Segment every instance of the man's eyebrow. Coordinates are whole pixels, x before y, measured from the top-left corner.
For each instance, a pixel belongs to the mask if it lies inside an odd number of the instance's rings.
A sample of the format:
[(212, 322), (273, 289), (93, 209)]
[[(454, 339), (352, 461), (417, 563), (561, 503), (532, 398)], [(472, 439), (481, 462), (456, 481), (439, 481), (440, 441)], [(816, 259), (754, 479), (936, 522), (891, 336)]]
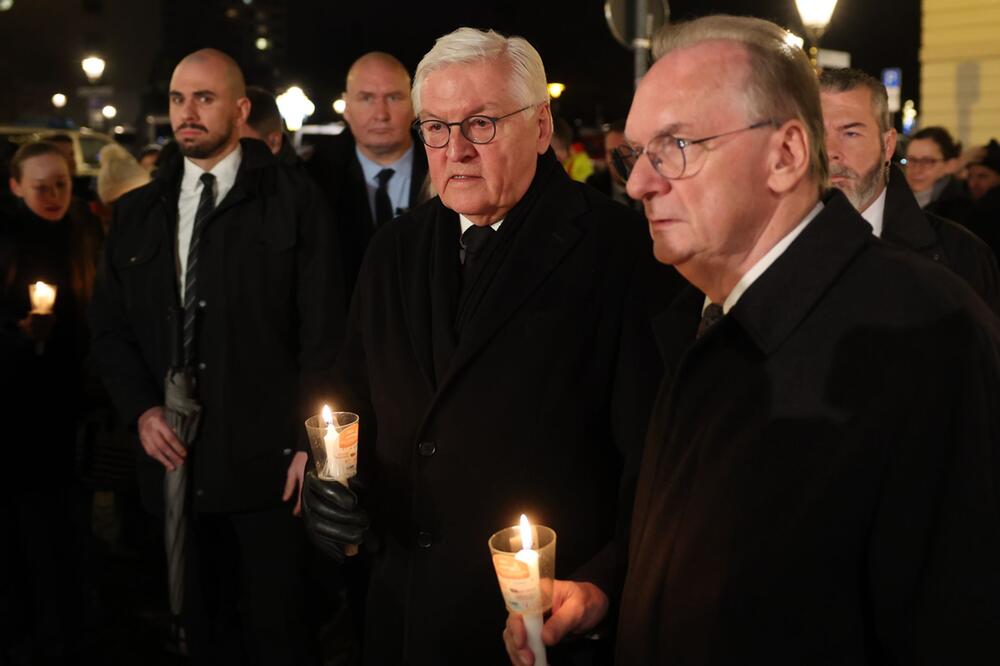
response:
[[(653, 137), (658, 137), (666, 135), (673, 135), (678, 131), (690, 126), (688, 123), (678, 122), (680, 123), (673, 123), (662, 128), (655, 133)], [(626, 143), (636, 146), (637, 142), (626, 134), (625, 139)]]
[(857, 128), (866, 128), (866, 123), (859, 121), (852, 121), (854, 122), (847, 123), (839, 126), (838, 129), (843, 130)]

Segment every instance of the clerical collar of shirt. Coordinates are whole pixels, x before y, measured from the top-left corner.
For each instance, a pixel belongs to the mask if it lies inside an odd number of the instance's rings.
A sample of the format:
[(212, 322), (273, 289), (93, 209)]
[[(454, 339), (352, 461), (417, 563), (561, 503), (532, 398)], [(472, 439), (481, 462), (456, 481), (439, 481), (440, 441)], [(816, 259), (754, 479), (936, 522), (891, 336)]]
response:
[[(213, 174), (216, 179), (216, 192), (217, 196), (216, 205), (220, 203), (224, 196), (232, 187), (235, 182), (242, 159), (242, 147), (238, 143), (234, 149), (207, 172)], [(200, 186), (200, 177), (206, 172), (189, 159), (184, 158), (184, 169), (181, 187), (183, 191), (191, 191)]]
[[(807, 226), (824, 208), (824, 204), (820, 201), (803, 219), (800, 223), (780, 240), (742, 276), (722, 304), (723, 312), (727, 314), (745, 292), (785, 251)], [(706, 296), (702, 311), (713, 302), (712, 301)]]
[(884, 226), (884, 212), (886, 200), (887, 187), (884, 187), (879, 197), (870, 204), (861, 215), (872, 226), (873, 234), (877, 237), (881, 237)]
[[(475, 224), (463, 215), (459, 214), (460, 222), (460, 237), (468, 229)], [(498, 231), (500, 227), (504, 220), (502, 219), (490, 225), (494, 231)]]
[(366, 157), (356, 145), (355, 150), (366, 181), (377, 185), (377, 175), (384, 169), (393, 169), (396, 175), (400, 175), (405, 172), (410, 172), (412, 169), (413, 155), (413, 145), (397, 160), (390, 164), (380, 164)]

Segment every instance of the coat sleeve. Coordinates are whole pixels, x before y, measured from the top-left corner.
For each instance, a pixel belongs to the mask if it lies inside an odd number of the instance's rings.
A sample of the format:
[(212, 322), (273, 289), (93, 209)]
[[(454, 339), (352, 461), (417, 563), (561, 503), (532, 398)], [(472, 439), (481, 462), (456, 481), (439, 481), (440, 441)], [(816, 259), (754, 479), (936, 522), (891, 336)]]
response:
[[(345, 302), (343, 273), (340, 263), (340, 250), (336, 221), (318, 189), (309, 178), (299, 178), (298, 182), (300, 207), (297, 258), (298, 276), (296, 288), (296, 297), (299, 320), (300, 417), (303, 422), (311, 415), (318, 413), (320, 404), (329, 401), (329, 377), (343, 339)], [(308, 452), (309, 447), (305, 429), (301, 427), (297, 446), (299, 450)]]
[(89, 316), (92, 338), (92, 353), (100, 375), (115, 405), (124, 421), (134, 427), (139, 417), (148, 409), (163, 404), (162, 386), (163, 378), (154, 378), (142, 355), (134, 330), (128, 319), (123, 299), (121, 277), (114, 266), (115, 249), (121, 241), (123, 209), (116, 206), (114, 219), (107, 238), (94, 283), (93, 296), (89, 308)]
[(902, 664), (987, 663), (997, 657), (997, 631), (1000, 626), (1000, 444), (1000, 334), (983, 309), (980, 323), (965, 323), (966, 334), (956, 336), (937, 362), (928, 364), (927, 371), (934, 381), (915, 399), (890, 456), (868, 549), (868, 580), (877, 636), (889, 662)]

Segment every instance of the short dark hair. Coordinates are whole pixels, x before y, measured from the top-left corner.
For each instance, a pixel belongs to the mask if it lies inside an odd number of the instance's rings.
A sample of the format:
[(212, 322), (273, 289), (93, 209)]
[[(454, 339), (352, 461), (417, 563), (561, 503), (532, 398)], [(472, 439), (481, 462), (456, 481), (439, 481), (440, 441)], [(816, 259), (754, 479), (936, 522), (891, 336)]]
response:
[(860, 88), (867, 88), (871, 94), (873, 113), (878, 123), (880, 132), (884, 133), (891, 129), (891, 118), (888, 106), (888, 96), (885, 86), (877, 79), (862, 70), (850, 68), (824, 70), (820, 75), (819, 82), (821, 91), (837, 92), (848, 92)]
[(605, 134), (613, 133), (617, 133), (624, 134), (626, 125), (626, 119), (616, 119), (606, 125)]
[(928, 139), (934, 141), (939, 147), (945, 160), (957, 158), (961, 154), (962, 146), (961, 142), (955, 141), (951, 134), (944, 127), (938, 126), (932, 126), (920, 130), (911, 136), (911, 141), (921, 139)]
[(264, 88), (257, 86), (246, 86), (246, 97), (251, 101), (251, 107), (246, 123), (259, 134), (265, 135), (283, 131), (283, 123), (274, 95)]
[(12, 178), (19, 183), (23, 175), (22, 168), (23, 163), (29, 159), (44, 155), (55, 155), (66, 161), (68, 169), (69, 163), (61, 149), (49, 140), (44, 141), (35, 141), (26, 143), (20, 146), (11, 159), (9, 169)]

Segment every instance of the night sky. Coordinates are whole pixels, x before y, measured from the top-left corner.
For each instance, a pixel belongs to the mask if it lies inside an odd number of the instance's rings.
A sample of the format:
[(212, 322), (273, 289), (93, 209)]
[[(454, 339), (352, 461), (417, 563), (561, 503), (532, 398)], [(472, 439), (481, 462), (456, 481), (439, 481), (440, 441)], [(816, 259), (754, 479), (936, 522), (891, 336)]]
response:
[[(50, 112), (49, 97), (58, 90), (70, 93), (72, 114), (83, 108), (72, 92), (85, 83), (78, 64), (84, 50), (96, 48), (107, 54), (109, 65), (105, 83), (114, 86), (124, 123), (165, 103), (164, 93), (171, 67), (182, 54), (208, 44), (231, 52), (243, 64), (249, 82), (279, 89), (299, 83), (318, 105), (311, 123), (335, 119), (329, 104), (342, 92), (348, 64), (365, 51), (384, 50), (395, 54), (412, 70), (436, 37), (465, 24), (524, 36), (541, 52), (550, 80), (564, 82), (568, 88), (560, 102), (560, 115), (591, 125), (626, 115), (631, 96), (633, 55), (613, 39), (605, 23), (602, 0), (507, 0), (349, 3), (327, 0), (96, 0), (15, 0), (13, 9), (0, 13), (0, 85), (11, 94), (0, 96), (0, 122), (38, 120)], [(853, 65), (878, 76), (882, 67), (903, 67), (903, 97), (918, 99), (920, 9), (917, 0), (889, 0), (880, 3), (840, 0), (822, 46), (851, 52)], [(803, 33), (793, 0), (675, 0), (669, 4), (674, 20), (716, 12), (757, 15)], [(278, 47), (261, 54), (252, 45), (263, 24)]]

